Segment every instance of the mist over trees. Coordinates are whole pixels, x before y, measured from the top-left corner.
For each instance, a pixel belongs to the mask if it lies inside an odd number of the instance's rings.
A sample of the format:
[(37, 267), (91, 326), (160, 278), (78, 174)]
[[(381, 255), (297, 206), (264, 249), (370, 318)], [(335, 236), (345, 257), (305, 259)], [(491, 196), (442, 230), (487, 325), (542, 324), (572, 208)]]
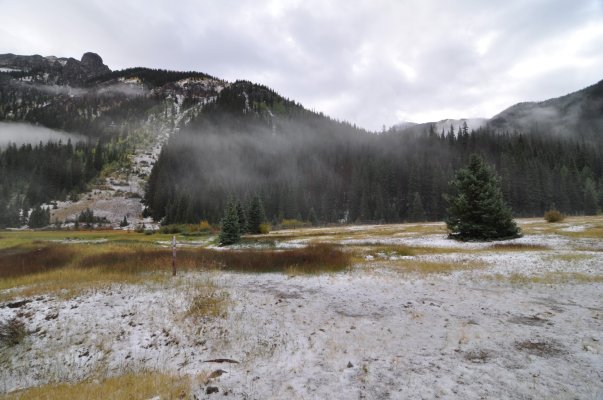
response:
[[(600, 134), (603, 82), (573, 94), (541, 103), (523, 103), (504, 111), (482, 128), (471, 131), (467, 126), (453, 126), (440, 132), (425, 124), (399, 132), (392, 130), (376, 134), (306, 109), (263, 86), (244, 81), (229, 84), (205, 74), (136, 68), (81, 76), (76, 87), (51, 83), (42, 68), (28, 71), (0, 73), (0, 121), (24, 121), (83, 135), (96, 143), (99, 138), (102, 148), (87, 144), (44, 149), (12, 147), (0, 152), (0, 225), (12, 226), (19, 217), (19, 210), (84, 190), (86, 183), (117, 156), (111, 143), (146, 144), (160, 134), (176, 131), (163, 148), (149, 178), (145, 196), (146, 214), (166, 224), (206, 221), (218, 224), (230, 198), (239, 200), (241, 209), (248, 210), (251, 199), (260, 198), (266, 221), (276, 223), (285, 219), (307, 221), (316, 224), (338, 222), (385, 222), (443, 220), (447, 205), (443, 197), (456, 170), (467, 163), (471, 153), (479, 153), (501, 178), (501, 189), (515, 216), (539, 216), (552, 207), (566, 214), (595, 214), (603, 207), (603, 138)], [(251, 230), (246, 214), (239, 212), (239, 224)]]
[(389, 222), (444, 219), (447, 205), (443, 197), (456, 169), (467, 163), (471, 154), (478, 153), (494, 166), (501, 179), (503, 193), (516, 216), (540, 216), (553, 205), (566, 214), (580, 214), (601, 208), (603, 183), (602, 142), (587, 144), (575, 139), (534, 132), (528, 135), (495, 132), (487, 128), (472, 131), (454, 126), (447, 132), (437, 133), (432, 130), (412, 135), (391, 132), (378, 135), (306, 110), (265, 87), (245, 82), (237, 82), (222, 91), (215, 102), (205, 107), (187, 128), (172, 137), (162, 151), (149, 179), (145, 201), (152, 217), (172, 223), (208, 221), (219, 222), (229, 198), (249, 199), (255, 192), (262, 198), (266, 219), (277, 222), (283, 219), (315, 220), (322, 223), (342, 221), (353, 222)]
[[(117, 141), (82, 142), (74, 143), (50, 142), (33, 145), (29, 144), (18, 146), (12, 144), (0, 150), (0, 227), (25, 225), (28, 221), (22, 221), (19, 217), (21, 210), (28, 210), (33, 207), (52, 200), (64, 200), (70, 195), (84, 191), (88, 182), (97, 176), (105, 165), (122, 161), (127, 153), (126, 143)], [(36, 214), (33, 223), (36, 227), (45, 220)]]

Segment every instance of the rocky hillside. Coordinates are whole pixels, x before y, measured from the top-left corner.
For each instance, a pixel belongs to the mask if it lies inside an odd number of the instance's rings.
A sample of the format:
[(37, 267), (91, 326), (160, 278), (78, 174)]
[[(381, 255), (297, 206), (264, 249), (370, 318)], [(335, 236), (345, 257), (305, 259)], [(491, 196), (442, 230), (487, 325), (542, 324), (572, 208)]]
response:
[[(97, 216), (107, 218), (115, 227), (126, 217), (132, 226), (143, 222), (141, 198), (146, 180), (163, 144), (171, 134), (187, 124), (206, 104), (213, 102), (227, 83), (200, 72), (179, 72), (141, 68), (111, 71), (97, 54), (85, 53), (79, 61), (72, 58), (32, 56), (22, 56), (10, 54), (0, 55), (0, 121), (28, 123), (78, 135), (94, 142), (99, 141), (109, 148), (124, 147), (124, 142), (131, 150), (129, 166), (106, 166), (99, 179), (95, 178), (87, 192), (54, 199), (51, 221), (74, 221), (81, 212), (90, 207)], [(19, 209), (32, 202), (27, 197), (28, 188), (15, 189), (13, 184), (10, 193), (4, 193), (0, 206), (8, 204)], [(8, 179), (5, 186), (0, 178), (0, 187), (8, 190)], [(1, 130), (0, 135), (10, 134)]]
[(48, 84), (80, 86), (86, 82), (90, 78), (109, 73), (110, 69), (103, 62), (102, 58), (94, 53), (88, 52), (83, 55), (79, 61), (73, 58), (58, 58), (53, 56), (45, 57), (38, 55), (27, 56), (10, 54), (0, 54), (0, 71), (7, 73), (23, 81)]

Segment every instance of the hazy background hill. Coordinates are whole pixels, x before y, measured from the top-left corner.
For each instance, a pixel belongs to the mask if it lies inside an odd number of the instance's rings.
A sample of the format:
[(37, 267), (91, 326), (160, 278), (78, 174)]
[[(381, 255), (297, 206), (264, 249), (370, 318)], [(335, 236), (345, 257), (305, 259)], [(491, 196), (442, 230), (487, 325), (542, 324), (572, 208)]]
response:
[(596, 84), (564, 96), (540, 102), (527, 102), (517, 104), (499, 113), (488, 121), (490, 127), (502, 132), (510, 132), (537, 133), (579, 137), (593, 141), (601, 141), (603, 134), (603, 80)]

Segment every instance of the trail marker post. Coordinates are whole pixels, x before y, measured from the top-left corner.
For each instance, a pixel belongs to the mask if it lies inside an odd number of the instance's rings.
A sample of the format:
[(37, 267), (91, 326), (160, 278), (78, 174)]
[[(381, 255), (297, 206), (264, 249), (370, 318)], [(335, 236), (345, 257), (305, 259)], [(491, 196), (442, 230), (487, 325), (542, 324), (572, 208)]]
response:
[(176, 277), (176, 236), (174, 235), (172, 239), (172, 275)]

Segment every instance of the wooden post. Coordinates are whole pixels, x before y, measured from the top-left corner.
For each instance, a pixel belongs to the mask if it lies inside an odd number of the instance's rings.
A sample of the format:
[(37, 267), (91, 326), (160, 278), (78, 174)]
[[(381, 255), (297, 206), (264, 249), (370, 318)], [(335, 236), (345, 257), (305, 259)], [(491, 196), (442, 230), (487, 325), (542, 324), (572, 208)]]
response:
[(174, 234), (172, 241), (172, 248), (173, 252), (172, 256), (172, 275), (175, 276), (176, 276), (176, 237)]

